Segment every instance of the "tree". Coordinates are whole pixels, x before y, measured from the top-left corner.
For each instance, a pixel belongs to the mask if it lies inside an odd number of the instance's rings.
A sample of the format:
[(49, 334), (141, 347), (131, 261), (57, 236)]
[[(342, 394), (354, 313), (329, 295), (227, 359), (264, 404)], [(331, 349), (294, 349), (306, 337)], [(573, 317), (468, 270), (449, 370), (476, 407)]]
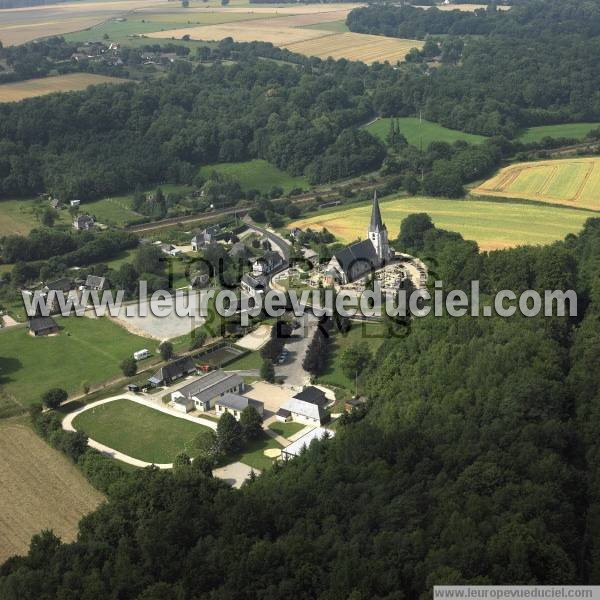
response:
[(137, 362), (134, 358), (131, 357), (124, 359), (121, 363), (120, 367), (123, 373), (127, 377), (133, 377), (137, 372), (137, 366), (138, 368)]
[(175, 472), (180, 471), (185, 468), (191, 466), (192, 462), (190, 456), (184, 452), (177, 454), (173, 463), (173, 471)]
[(163, 274), (166, 262), (166, 259), (160, 248), (154, 245), (144, 244), (138, 248), (133, 264), (139, 274), (148, 273)]
[(366, 344), (357, 342), (344, 350), (340, 357), (343, 372), (348, 378), (352, 380), (365, 369), (367, 369), (372, 358), (371, 352), (369, 348)]
[(246, 440), (253, 440), (262, 437), (263, 433), (263, 418), (259, 413), (254, 406), (249, 405), (242, 412), (240, 418), (240, 424), (242, 429), (243, 435)]
[(427, 232), (434, 229), (434, 225), (429, 215), (425, 213), (416, 213), (408, 216), (402, 221), (399, 235), (397, 239), (398, 245), (402, 251), (414, 252), (418, 252), (424, 248), (424, 237)]
[(229, 413), (225, 413), (220, 418), (217, 427), (217, 442), (219, 451), (226, 455), (238, 451), (241, 447), (243, 439), (243, 436), (241, 427), (237, 420)]
[(163, 361), (168, 361), (173, 357), (174, 353), (173, 344), (167, 341), (165, 341), (160, 344), (159, 349), (161, 357)]
[(275, 371), (273, 361), (269, 359), (265, 359), (261, 365), (260, 374), (261, 378), (270, 383), (273, 383), (275, 380)]
[(197, 434), (193, 441), (193, 447), (197, 450), (199, 454), (206, 456), (213, 460), (215, 459), (218, 453), (218, 442), (216, 433), (212, 430), (203, 430)]
[(41, 213), (40, 220), (43, 226), (49, 227), (53, 227), (57, 217), (56, 211), (50, 207), (48, 207)]
[(42, 404), (48, 408), (54, 409), (58, 408), (61, 404), (67, 400), (68, 396), (67, 392), (63, 389), (59, 388), (51, 388), (45, 392), (42, 396)]

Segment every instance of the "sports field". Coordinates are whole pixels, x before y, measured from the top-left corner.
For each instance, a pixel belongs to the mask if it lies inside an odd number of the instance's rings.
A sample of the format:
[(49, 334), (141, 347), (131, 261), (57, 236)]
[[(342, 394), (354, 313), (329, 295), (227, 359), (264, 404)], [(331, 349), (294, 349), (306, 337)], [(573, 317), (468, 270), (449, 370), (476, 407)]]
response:
[(547, 137), (558, 138), (583, 139), (590, 130), (600, 127), (600, 123), (568, 123), (567, 124), (540, 126), (526, 129), (518, 138), (519, 141), (526, 143), (538, 142)]
[(87, 73), (73, 73), (68, 74), (4, 84), (0, 85), (0, 102), (10, 102), (19, 101), (28, 98), (40, 96), (58, 92), (63, 92), (85, 90), (88, 86), (93, 85), (108, 83), (116, 84), (128, 82), (130, 80)]
[(515, 164), (507, 167), (472, 191), (473, 195), (492, 196), (502, 198), (520, 198), (595, 210), (600, 210), (600, 158), (593, 157), (589, 158), (574, 158)]
[[(429, 144), (433, 142), (445, 142), (452, 143), (459, 140), (474, 144), (482, 142), (487, 138), (482, 136), (449, 129), (438, 124), (414, 117), (404, 117), (393, 120), (398, 122), (400, 131), (407, 139), (409, 144), (426, 149)], [(391, 118), (380, 118), (366, 126), (365, 129), (380, 139), (385, 142), (390, 129)]]
[(256, 189), (263, 193), (269, 192), (274, 185), (283, 188), (284, 192), (288, 192), (292, 189), (297, 188), (306, 189), (309, 187), (307, 179), (302, 176), (294, 177), (281, 170), (264, 160), (258, 159), (235, 163), (223, 163), (202, 167), (200, 173), (207, 178), (212, 171), (216, 171), (237, 178), (244, 190)]
[(89, 484), (75, 466), (58, 451), (53, 449), (43, 441), (28, 427), (17, 420), (0, 421), (0, 483), (0, 505), (2, 509), (0, 513), (0, 564), (13, 554), (26, 554), (31, 536), (45, 529), (50, 529), (66, 543), (75, 540), (79, 520), (85, 515), (93, 511), (105, 498)]
[(92, 439), (111, 448), (143, 461), (164, 464), (172, 463), (178, 454), (185, 451), (192, 457), (195, 453), (192, 442), (199, 433), (209, 429), (202, 425), (166, 414), (126, 399), (106, 403), (83, 412), (74, 419), (73, 424), (75, 429), (84, 431)]
[[(133, 335), (106, 318), (71, 317), (55, 319), (61, 328), (59, 335), (35, 338), (27, 334), (26, 327), (16, 327), (0, 330), (0, 369), (3, 393), (24, 407), (39, 400), (40, 396), (45, 390), (54, 387), (62, 387), (70, 393), (81, 393), (83, 382), (95, 385), (122, 375), (119, 366), (122, 360), (132, 355), (134, 351), (144, 348), (154, 349), (156, 344), (144, 338)], [(0, 405), (9, 399), (0, 399)]]
[[(459, 201), (435, 198), (418, 197), (414, 198), (399, 198), (381, 203), (382, 216), (387, 226), (390, 239), (397, 238), (402, 220), (409, 214), (423, 212), (428, 213), (438, 227), (461, 233), (465, 238), (477, 241), (482, 250), (488, 250), (512, 247), (527, 244), (546, 244), (562, 239), (569, 233), (577, 233), (587, 218), (598, 216), (595, 212), (557, 207), (504, 202), (478, 201), (471, 200)], [(365, 239), (372, 206), (368, 203), (361, 206), (326, 213), (291, 223), (288, 227), (294, 227), (320, 229), (325, 227), (343, 242), (350, 242), (359, 238)]]

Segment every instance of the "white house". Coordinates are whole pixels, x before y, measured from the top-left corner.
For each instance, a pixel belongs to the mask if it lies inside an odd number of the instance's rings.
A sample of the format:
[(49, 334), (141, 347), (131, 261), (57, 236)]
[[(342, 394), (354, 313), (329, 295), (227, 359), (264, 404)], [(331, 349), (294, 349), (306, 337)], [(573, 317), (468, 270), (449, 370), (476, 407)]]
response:
[(215, 412), (220, 416), (226, 413), (232, 414), (236, 420), (240, 420), (242, 412), (249, 406), (253, 406), (262, 417), (264, 410), (264, 405), (262, 402), (239, 395), (230, 393), (225, 393), (224, 395), (219, 397), (215, 402)]
[(309, 425), (321, 425), (326, 415), (325, 408), (328, 402), (323, 391), (313, 386), (308, 386), (303, 391), (298, 393), (287, 402), (282, 405), (276, 414), (276, 418), (281, 421), (286, 421), (290, 420)]
[(208, 411), (215, 407), (215, 404), (218, 399), (226, 394), (238, 394), (244, 391), (244, 381), (239, 375), (224, 372), (219, 370), (215, 370), (200, 377), (189, 384), (179, 389), (171, 394), (171, 400), (175, 409), (184, 412), (188, 412), (194, 409), (201, 411)]

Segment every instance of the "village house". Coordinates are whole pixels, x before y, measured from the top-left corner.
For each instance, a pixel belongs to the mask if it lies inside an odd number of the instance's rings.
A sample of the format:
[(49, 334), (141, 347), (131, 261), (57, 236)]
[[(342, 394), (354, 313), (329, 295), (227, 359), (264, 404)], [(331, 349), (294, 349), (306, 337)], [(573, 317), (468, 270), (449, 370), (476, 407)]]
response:
[(191, 242), (192, 249), (195, 251), (198, 251), (204, 247), (209, 245), (216, 240), (216, 236), (220, 233), (220, 229), (219, 225), (212, 225), (197, 233), (192, 237)]
[(264, 404), (257, 400), (250, 399), (240, 395), (231, 393), (227, 393), (215, 400), (215, 412), (220, 416), (226, 413), (232, 414), (236, 420), (240, 420), (243, 411), (250, 406), (256, 409), (258, 413), (262, 416), (264, 412)]
[(159, 369), (148, 379), (148, 383), (152, 386), (155, 387), (168, 385), (177, 380), (187, 375), (197, 372), (196, 366), (190, 357), (185, 357), (183, 358), (177, 359)]
[(254, 297), (264, 293), (268, 288), (269, 285), (267, 276), (260, 275), (256, 276), (251, 274), (244, 274), (241, 279), (240, 284), (241, 289), (249, 295)]
[(239, 375), (227, 373), (220, 370), (215, 370), (202, 376), (171, 394), (171, 399), (174, 409), (186, 413), (192, 410), (207, 411), (212, 409), (218, 399), (228, 393), (233, 394), (238, 394), (244, 391), (244, 381)]
[(278, 252), (268, 251), (263, 256), (258, 258), (253, 261), (252, 266), (253, 275), (258, 276), (272, 273), (284, 265), (284, 259)]
[(282, 421), (287, 421), (291, 420), (308, 425), (321, 425), (324, 421), (327, 415), (324, 407), (329, 403), (323, 391), (313, 386), (308, 386), (285, 403), (280, 408), (276, 415), (277, 420)]
[(106, 278), (94, 275), (88, 275), (84, 284), (85, 289), (91, 290), (102, 291), (104, 290), (106, 282)]
[(37, 317), (29, 320), (28, 325), (28, 333), (33, 336), (37, 337), (59, 333), (59, 328), (55, 320), (51, 317)]

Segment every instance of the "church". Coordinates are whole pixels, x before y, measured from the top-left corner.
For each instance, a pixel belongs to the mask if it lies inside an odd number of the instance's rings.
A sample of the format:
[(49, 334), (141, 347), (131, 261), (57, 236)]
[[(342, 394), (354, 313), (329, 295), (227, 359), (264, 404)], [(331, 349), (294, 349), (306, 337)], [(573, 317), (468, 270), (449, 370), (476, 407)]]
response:
[(343, 285), (357, 280), (384, 266), (390, 260), (391, 256), (389, 247), (387, 229), (382, 220), (378, 199), (375, 190), (372, 207), (371, 217), (366, 240), (356, 242), (335, 253), (327, 267), (326, 274), (330, 283), (337, 282)]

